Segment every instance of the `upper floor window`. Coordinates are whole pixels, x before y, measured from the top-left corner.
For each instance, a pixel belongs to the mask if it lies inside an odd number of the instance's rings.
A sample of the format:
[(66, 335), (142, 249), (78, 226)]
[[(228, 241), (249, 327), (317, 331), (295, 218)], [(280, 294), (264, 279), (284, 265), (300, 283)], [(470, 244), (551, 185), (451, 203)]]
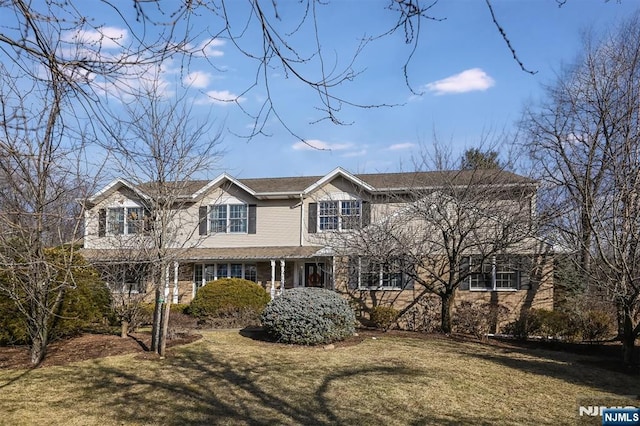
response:
[(344, 230), (357, 228), (361, 226), (362, 208), (361, 200), (342, 200), (340, 201), (322, 201), (318, 203), (318, 223), (320, 231), (333, 230)]
[(107, 208), (107, 231), (110, 235), (114, 235), (137, 234), (142, 232), (144, 228), (144, 209), (140, 207), (121, 207), (117, 208)]
[(214, 233), (247, 233), (248, 221), (248, 209), (246, 204), (223, 204), (210, 206), (209, 215), (209, 232)]

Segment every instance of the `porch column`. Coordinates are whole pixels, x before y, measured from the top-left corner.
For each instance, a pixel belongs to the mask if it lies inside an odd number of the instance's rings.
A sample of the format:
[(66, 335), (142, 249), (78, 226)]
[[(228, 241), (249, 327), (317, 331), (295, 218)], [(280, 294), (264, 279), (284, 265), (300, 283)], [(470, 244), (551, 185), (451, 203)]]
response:
[(170, 293), (169, 284), (169, 264), (165, 265), (165, 277), (164, 294), (164, 298), (165, 302), (167, 301)]
[(281, 272), (280, 289), (280, 294), (282, 294), (284, 292), (285, 288), (285, 261), (286, 260), (282, 259), (280, 261)]
[(332, 267), (331, 285), (331, 289), (335, 291), (336, 270), (336, 264), (335, 257), (334, 255), (331, 259)]
[(276, 298), (275, 297), (276, 290), (275, 289), (275, 260), (270, 260), (271, 266), (271, 285), (270, 294), (272, 299)]
[(173, 299), (172, 303), (178, 303), (179, 290), (178, 285), (178, 274), (179, 264), (176, 260), (174, 263), (174, 280), (173, 295)]

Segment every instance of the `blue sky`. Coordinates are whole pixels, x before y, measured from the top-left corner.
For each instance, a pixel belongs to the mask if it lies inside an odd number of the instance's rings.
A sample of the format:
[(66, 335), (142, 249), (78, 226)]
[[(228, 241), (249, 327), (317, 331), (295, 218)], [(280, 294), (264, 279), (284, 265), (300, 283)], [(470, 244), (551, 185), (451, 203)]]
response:
[[(228, 151), (223, 160), (224, 168), (232, 174), (241, 177), (324, 174), (338, 165), (355, 172), (387, 172), (412, 169), (412, 158), (431, 148), (434, 132), (442, 143), (449, 145), (455, 157), (467, 147), (476, 146), (484, 137), (497, 138), (505, 131), (512, 131), (524, 105), (542, 95), (542, 85), (553, 81), (562, 64), (571, 62), (580, 51), (582, 32), (589, 28), (601, 31), (615, 28), (616, 22), (635, 11), (637, 3), (629, 1), (569, 0), (561, 9), (554, 0), (495, 0), (492, 7), (526, 68), (537, 71), (533, 76), (520, 69), (492, 22), (484, 1), (441, 1), (432, 10), (432, 16), (447, 18), (441, 22), (429, 21), (423, 23), (418, 49), (409, 67), (409, 82), (421, 95), (413, 95), (405, 84), (401, 66), (409, 50), (398, 33), (370, 44), (358, 59), (355, 68), (364, 70), (356, 79), (339, 88), (340, 95), (359, 104), (399, 104), (391, 108), (362, 109), (345, 107), (338, 116), (350, 125), (336, 125), (326, 121), (310, 124), (323, 115), (313, 108), (318, 104), (316, 96), (293, 79), (285, 79), (279, 69), (272, 72), (273, 95), (278, 112), (295, 133), (306, 139), (311, 144), (328, 150), (314, 150), (301, 143), (278, 124), (270, 122), (266, 125), (273, 136), (244, 140), (229, 133), (225, 134), (224, 144)], [(358, 37), (389, 25), (393, 16), (383, 9), (387, 2), (353, 1), (333, 2), (326, 6), (327, 13), (319, 23), (321, 42), (328, 52), (335, 49), (339, 64), (346, 61)], [(243, 60), (229, 43), (218, 46), (222, 53), (215, 62), (234, 71), (214, 76), (210, 89), (238, 94), (254, 70), (241, 68)], [(242, 133), (249, 122), (233, 104), (216, 106), (214, 114), (223, 117), (229, 132)], [(241, 104), (245, 108), (257, 105), (258, 90), (247, 95)], [(283, 9), (298, 3), (278, 2)]]
[[(208, 117), (222, 127), (224, 155), (220, 159), (218, 170), (203, 178), (212, 178), (225, 171), (237, 177), (322, 175), (339, 166), (358, 173), (389, 172), (412, 169), (412, 158), (430, 149), (435, 135), (457, 157), (465, 148), (477, 146), (483, 139), (493, 140), (508, 132), (512, 132), (525, 104), (541, 97), (543, 84), (552, 82), (563, 63), (570, 63), (580, 51), (582, 32), (590, 27), (597, 31), (615, 30), (616, 23), (640, 7), (636, 1), (569, 0), (560, 8), (555, 0), (492, 0), (494, 11), (525, 66), (537, 72), (534, 76), (521, 70), (492, 22), (489, 10), (482, 0), (441, 0), (429, 12), (440, 21), (423, 21), (418, 46), (408, 69), (408, 80), (416, 95), (407, 87), (402, 67), (411, 49), (404, 42), (404, 33), (400, 31), (369, 43), (354, 61), (353, 70), (360, 72), (354, 80), (345, 82), (334, 89), (333, 93), (351, 102), (366, 105), (390, 104), (394, 107), (358, 108), (343, 105), (337, 117), (348, 125), (336, 125), (324, 119), (317, 93), (286, 73), (274, 61), (265, 73), (275, 109), (289, 130), (271, 116), (264, 123), (265, 135), (245, 138), (254, 122), (246, 113), (257, 114), (267, 96), (263, 76), (254, 88), (258, 64), (239, 51), (238, 47), (253, 53), (261, 51), (261, 39), (252, 20), (237, 45), (224, 38), (214, 37), (221, 30), (221, 21), (213, 13), (203, 13), (190, 22), (193, 38), (191, 45), (207, 55), (193, 58), (186, 69), (178, 60), (163, 64), (163, 88), (169, 94), (188, 83), (188, 101), (193, 102), (196, 118)], [(325, 69), (343, 69), (352, 59), (362, 37), (378, 35), (394, 23), (396, 15), (385, 9), (389, 0), (336, 0), (317, 7), (318, 40), (322, 46)], [(298, 0), (277, 1), (280, 20), (271, 20), (284, 34), (296, 30), (302, 13)], [(302, 57), (312, 55), (315, 39), (310, 20), (287, 40)], [(107, 49), (113, 49), (132, 34), (107, 14), (99, 17), (104, 20)], [(247, 20), (247, 6), (244, 1), (227, 1), (233, 32), (239, 34)], [(134, 24), (135, 14), (130, 1), (121, 0), (120, 14)], [(317, 61), (301, 68), (308, 76), (317, 77), (318, 65)], [(272, 1), (261, 2), (267, 14), (273, 15)], [(81, 36), (91, 39), (95, 34), (88, 33)], [(119, 41), (109, 46), (109, 37)], [(303, 144), (291, 132), (307, 141)], [(110, 91), (117, 91), (118, 87), (106, 87)]]

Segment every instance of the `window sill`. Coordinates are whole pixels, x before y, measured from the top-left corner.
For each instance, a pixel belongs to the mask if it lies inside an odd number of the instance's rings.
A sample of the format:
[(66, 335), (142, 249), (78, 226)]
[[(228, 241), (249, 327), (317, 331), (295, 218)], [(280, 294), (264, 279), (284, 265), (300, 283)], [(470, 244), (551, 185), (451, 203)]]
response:
[(405, 289), (394, 287), (358, 287), (357, 290), (364, 291), (402, 291)]
[(208, 234), (209, 236), (220, 235), (249, 235), (249, 233), (247, 232), (209, 232)]
[(470, 287), (469, 291), (474, 292), (515, 292), (519, 291), (519, 289), (509, 288), (497, 288), (495, 289), (491, 288), (483, 289), (475, 288), (477, 289), (471, 288)]

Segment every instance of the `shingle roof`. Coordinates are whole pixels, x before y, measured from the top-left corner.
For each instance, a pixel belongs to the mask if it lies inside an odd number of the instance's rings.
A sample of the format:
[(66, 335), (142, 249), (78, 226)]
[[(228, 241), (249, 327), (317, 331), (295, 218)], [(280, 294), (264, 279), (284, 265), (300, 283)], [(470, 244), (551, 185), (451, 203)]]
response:
[[(273, 246), (269, 247), (247, 247), (225, 248), (189, 248), (180, 250), (176, 249), (172, 255), (178, 259), (184, 261), (207, 260), (251, 260), (292, 259), (305, 259), (319, 255), (323, 247), (317, 246)], [(81, 252), (85, 258), (111, 262), (135, 261), (131, 257), (131, 251), (122, 251), (106, 249), (82, 249)], [(135, 260), (139, 262), (143, 257), (141, 253), (140, 256)]]
[(438, 171), (395, 173), (361, 174), (356, 174), (355, 176), (379, 190), (384, 190), (404, 188), (415, 188), (463, 185), (476, 184), (480, 185), (487, 184), (527, 184), (534, 183), (535, 181), (508, 171), (500, 170), (487, 170), (460, 170)]
[[(411, 172), (397, 173), (354, 174), (354, 176), (381, 191), (392, 189), (475, 184), (526, 184), (535, 183), (531, 179), (509, 172), (501, 170), (453, 170), (448, 171)], [(258, 193), (297, 192), (301, 192), (322, 178), (324, 176), (308, 176), (302, 177), (256, 178), (238, 180)]]
[(259, 193), (299, 192), (303, 191), (308, 187), (323, 177), (319, 176), (306, 176), (304, 177), (288, 177), (266, 178), (259, 178), (237, 179), (242, 183)]
[[(374, 188), (377, 191), (399, 190), (403, 189), (466, 185), (481, 185), (494, 184), (498, 185), (513, 184), (526, 185), (536, 183), (532, 179), (502, 170), (452, 170), (442, 171), (359, 174), (352, 175)], [(265, 194), (283, 194), (302, 193), (315, 183), (324, 178), (324, 176), (300, 176), (294, 177), (248, 178), (236, 179), (258, 195)], [(173, 188), (179, 189), (179, 196), (190, 197), (211, 182), (206, 180), (194, 180), (166, 183)], [(137, 187), (144, 192), (149, 191), (153, 188), (153, 183), (145, 183)]]

